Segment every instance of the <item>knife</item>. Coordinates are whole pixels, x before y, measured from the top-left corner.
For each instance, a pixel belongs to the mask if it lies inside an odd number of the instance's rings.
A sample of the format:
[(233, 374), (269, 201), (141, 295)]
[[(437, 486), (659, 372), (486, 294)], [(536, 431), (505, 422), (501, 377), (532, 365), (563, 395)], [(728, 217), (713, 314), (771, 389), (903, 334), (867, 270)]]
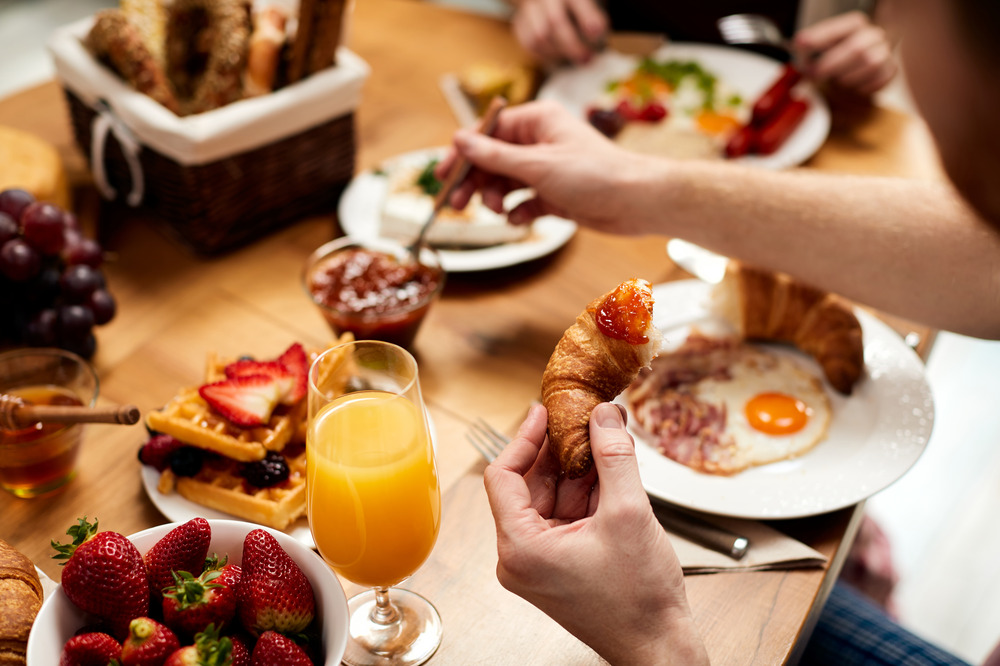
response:
[(654, 513), (661, 525), (669, 531), (688, 539), (697, 544), (723, 554), (735, 560), (741, 560), (748, 550), (750, 545), (749, 539), (705, 520), (682, 509), (654, 501), (652, 505)]

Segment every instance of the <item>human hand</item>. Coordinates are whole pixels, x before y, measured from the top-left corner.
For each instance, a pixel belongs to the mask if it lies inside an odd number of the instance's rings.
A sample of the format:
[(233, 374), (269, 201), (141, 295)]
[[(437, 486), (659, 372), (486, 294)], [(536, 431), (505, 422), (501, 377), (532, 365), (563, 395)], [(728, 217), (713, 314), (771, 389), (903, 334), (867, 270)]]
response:
[(595, 46), (601, 42), (608, 29), (608, 18), (602, 9), (592, 0), (519, 0), (512, 19), (512, 30), (520, 45), (539, 60), (548, 61), (568, 60), (574, 63), (585, 63), (592, 57)]
[(694, 626), (686, 596), (682, 570), (664, 529), (658, 524), (640, 480), (633, 441), (625, 429), (622, 412), (614, 405), (604, 402), (593, 411), (590, 426), (594, 471), (580, 479), (561, 478), (558, 462), (550, 452), (546, 431), (547, 414), (543, 406), (533, 406), (515, 438), (485, 471), (484, 480), (498, 532), (498, 579), (505, 588), (526, 599), (614, 664), (708, 664), (707, 654)]
[(454, 147), (436, 168), (437, 177), (444, 178), (453, 165), (458, 153), (469, 159), (474, 167), (467, 178), (456, 189), (448, 202), (456, 209), (464, 208), (475, 191), (481, 191), (484, 204), (495, 212), (504, 213), (504, 196), (511, 191), (527, 187), (533, 188), (534, 196), (506, 212), (511, 224), (525, 224), (543, 215), (554, 214), (609, 233), (635, 234), (647, 232), (645, 216), (653, 215), (641, 198), (655, 192), (654, 188), (627, 187), (652, 178), (665, 166), (665, 161), (623, 150), (557, 103), (549, 101), (519, 105), (502, 111), (492, 138), (470, 130), (459, 130), (454, 137)]
[(897, 73), (898, 66), (892, 52), (892, 45), (886, 31), (881, 27), (872, 23), (867, 15), (859, 11), (853, 11), (834, 16), (816, 23), (799, 31), (794, 38), (795, 47), (803, 64), (803, 73), (819, 82), (830, 82), (843, 89), (868, 97), (888, 84)]

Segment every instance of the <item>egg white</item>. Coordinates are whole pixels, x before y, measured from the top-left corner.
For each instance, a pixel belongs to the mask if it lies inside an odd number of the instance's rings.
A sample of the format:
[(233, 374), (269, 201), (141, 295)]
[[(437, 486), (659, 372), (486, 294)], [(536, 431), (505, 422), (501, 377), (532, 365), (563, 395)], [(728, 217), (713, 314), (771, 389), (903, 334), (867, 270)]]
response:
[[(729, 378), (703, 378), (693, 386), (692, 393), (702, 401), (724, 406), (726, 411), (726, 423), (723, 438), (732, 438), (736, 448), (734, 462), (737, 468), (761, 465), (802, 455), (825, 438), (831, 421), (831, 404), (820, 379), (803, 368), (790, 357), (745, 345), (734, 358), (728, 368)], [(745, 410), (747, 402), (757, 395), (771, 392), (785, 394), (806, 404), (808, 419), (802, 430), (788, 434), (769, 434), (753, 428), (747, 418)]]

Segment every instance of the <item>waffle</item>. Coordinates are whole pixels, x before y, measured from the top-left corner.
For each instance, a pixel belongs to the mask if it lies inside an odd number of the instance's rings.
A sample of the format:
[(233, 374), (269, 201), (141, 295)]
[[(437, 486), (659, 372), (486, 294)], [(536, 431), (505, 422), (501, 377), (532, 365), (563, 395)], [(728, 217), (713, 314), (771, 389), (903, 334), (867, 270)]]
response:
[(288, 480), (271, 488), (256, 488), (247, 484), (239, 474), (239, 463), (223, 459), (208, 461), (195, 477), (176, 477), (169, 468), (161, 474), (158, 489), (166, 495), (175, 490), (188, 500), (216, 510), (224, 512), (252, 522), (283, 530), (306, 512), (306, 454), (304, 446), (292, 446), (286, 448), (285, 456), (290, 471)]
[(197, 388), (189, 388), (181, 391), (160, 410), (151, 412), (147, 416), (147, 423), (152, 429), (172, 436), (185, 443), (215, 452), (238, 461), (247, 462), (262, 460), (269, 450), (281, 451), (297, 431), (305, 416), (306, 401), (302, 400), (296, 405), (289, 407), (281, 406), (275, 409), (267, 425), (259, 427), (245, 428), (236, 426), (216, 413), (199, 394)]

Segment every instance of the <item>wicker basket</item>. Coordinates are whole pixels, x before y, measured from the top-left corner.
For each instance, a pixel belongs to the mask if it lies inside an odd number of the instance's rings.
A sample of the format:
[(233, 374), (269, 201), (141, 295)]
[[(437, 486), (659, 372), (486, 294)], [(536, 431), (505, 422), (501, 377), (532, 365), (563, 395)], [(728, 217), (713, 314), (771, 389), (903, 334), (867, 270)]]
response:
[[(339, 196), (354, 173), (356, 148), (353, 110), (359, 100), (361, 83), (368, 73), (362, 61), (348, 52), (354, 71), (319, 75), (265, 97), (242, 101), (197, 117), (178, 118), (143, 95), (136, 93), (90, 57), (78, 43), (90, 24), (82, 23), (69, 28), (50, 43), (69, 106), (76, 141), (89, 160), (99, 186), (106, 196), (128, 197), (129, 202), (153, 213), (184, 243), (202, 255), (229, 250), (312, 213), (334, 212)], [(97, 130), (103, 119), (105, 131)]]

